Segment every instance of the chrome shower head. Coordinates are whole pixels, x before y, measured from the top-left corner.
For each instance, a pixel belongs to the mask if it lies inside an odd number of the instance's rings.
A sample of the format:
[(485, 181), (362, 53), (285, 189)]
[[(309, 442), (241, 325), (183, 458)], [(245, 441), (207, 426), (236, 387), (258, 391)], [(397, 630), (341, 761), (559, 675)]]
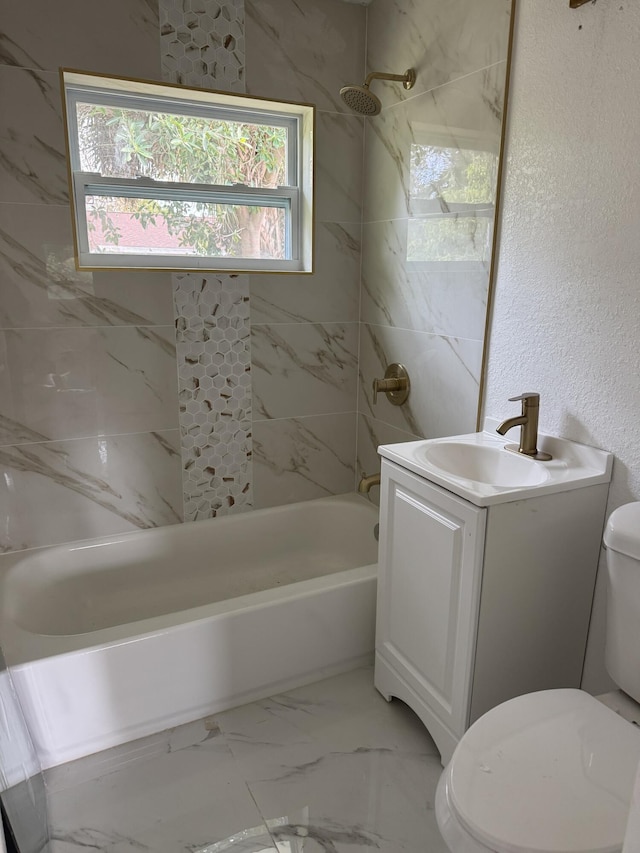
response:
[(405, 89), (409, 90), (414, 86), (416, 79), (415, 69), (408, 69), (404, 75), (400, 75), (377, 72), (373, 72), (368, 75), (365, 82), (362, 86), (354, 85), (343, 87), (340, 91), (340, 95), (349, 108), (362, 115), (371, 116), (379, 114), (382, 108), (380, 100), (370, 90), (370, 84), (373, 79), (382, 79), (402, 82)]

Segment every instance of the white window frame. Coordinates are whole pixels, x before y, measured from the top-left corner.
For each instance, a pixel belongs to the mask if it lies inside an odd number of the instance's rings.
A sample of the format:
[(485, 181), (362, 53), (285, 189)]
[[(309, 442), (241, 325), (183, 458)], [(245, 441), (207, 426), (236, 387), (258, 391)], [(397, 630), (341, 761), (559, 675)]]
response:
[[(66, 120), (69, 177), (72, 205), (76, 264), (79, 270), (116, 269), (159, 269), (184, 271), (312, 273), (313, 266), (313, 168), (315, 109), (312, 105), (253, 98), (248, 96), (91, 74), (61, 68), (61, 80)], [(148, 177), (133, 179), (107, 177), (81, 170), (76, 107), (78, 101), (132, 109), (151, 110), (285, 127), (288, 131), (287, 168), (287, 185), (275, 188), (261, 188), (242, 185), (214, 185), (158, 181)], [(175, 199), (205, 203), (275, 207), (286, 211), (286, 259), (205, 256), (186, 253), (167, 254), (123, 251), (115, 246), (113, 252), (90, 252), (87, 224), (87, 197), (96, 195), (165, 200)]]

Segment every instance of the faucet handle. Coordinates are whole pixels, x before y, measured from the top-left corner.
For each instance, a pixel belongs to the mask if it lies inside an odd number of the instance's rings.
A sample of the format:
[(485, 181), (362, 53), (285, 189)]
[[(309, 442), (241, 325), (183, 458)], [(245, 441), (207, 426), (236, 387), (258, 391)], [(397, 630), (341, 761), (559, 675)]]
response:
[(378, 392), (384, 392), (391, 403), (396, 406), (401, 405), (405, 402), (409, 394), (410, 388), (410, 382), (408, 373), (406, 369), (402, 364), (397, 363), (393, 363), (387, 366), (383, 379), (374, 378), (372, 385), (373, 391), (373, 405), (377, 403)]
[(540, 394), (536, 392), (524, 392), (523, 394), (508, 399), (513, 402), (519, 401), (523, 401), (523, 405), (532, 406), (539, 406)]

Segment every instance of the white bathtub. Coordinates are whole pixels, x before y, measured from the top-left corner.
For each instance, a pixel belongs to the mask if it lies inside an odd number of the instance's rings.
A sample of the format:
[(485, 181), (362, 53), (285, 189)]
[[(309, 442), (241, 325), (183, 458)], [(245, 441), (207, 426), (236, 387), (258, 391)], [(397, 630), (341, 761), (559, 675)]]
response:
[(245, 514), (0, 556), (0, 640), (44, 768), (50, 767), (148, 734), (358, 666), (371, 657), (374, 647), (376, 544), (373, 532), (378, 510), (355, 493), (253, 512)]

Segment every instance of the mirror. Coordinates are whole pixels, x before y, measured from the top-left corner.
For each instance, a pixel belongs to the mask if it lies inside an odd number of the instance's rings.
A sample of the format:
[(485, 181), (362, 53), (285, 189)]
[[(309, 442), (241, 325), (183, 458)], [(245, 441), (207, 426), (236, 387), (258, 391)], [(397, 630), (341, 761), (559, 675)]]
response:
[[(368, 58), (369, 67), (416, 66), (416, 87), (407, 93), (391, 83), (385, 87), (381, 114), (365, 120), (365, 175), (361, 306), (358, 471), (378, 470), (377, 445), (475, 432), (480, 408), (485, 329), (495, 251), (494, 241), (511, 37), (512, 7), (510, 0), (489, 0), (452, 9), (438, 3), (407, 4), (406, 20), (377, 0), (369, 7)], [(404, 407), (392, 407), (373, 400), (372, 383), (392, 361), (405, 365), (412, 379), (411, 393)]]

